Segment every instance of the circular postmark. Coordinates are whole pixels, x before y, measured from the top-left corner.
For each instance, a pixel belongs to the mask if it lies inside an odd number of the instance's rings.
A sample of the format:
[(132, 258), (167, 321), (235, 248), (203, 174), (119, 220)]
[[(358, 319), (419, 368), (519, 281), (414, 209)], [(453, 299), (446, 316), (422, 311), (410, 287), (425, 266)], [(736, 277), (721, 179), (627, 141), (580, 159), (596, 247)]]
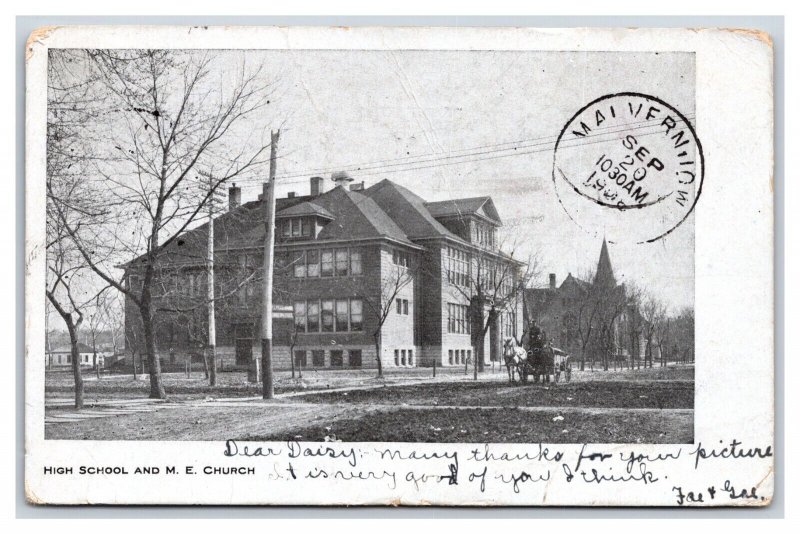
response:
[(704, 167), (702, 147), (689, 120), (677, 110), (659, 98), (637, 93), (619, 93), (601, 97), (584, 106), (563, 126), (555, 145), (553, 167), (553, 180), (559, 201), (571, 219), (588, 232), (605, 235), (610, 241), (643, 243), (658, 240), (671, 232), (685, 221), (694, 208), (702, 190)]

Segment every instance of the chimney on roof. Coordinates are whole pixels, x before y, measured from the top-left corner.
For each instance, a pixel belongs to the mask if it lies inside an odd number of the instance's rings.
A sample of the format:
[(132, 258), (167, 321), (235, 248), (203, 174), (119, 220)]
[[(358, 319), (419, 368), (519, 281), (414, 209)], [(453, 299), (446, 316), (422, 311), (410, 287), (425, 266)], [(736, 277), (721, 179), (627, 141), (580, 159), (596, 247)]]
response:
[(310, 192), (311, 196), (318, 196), (324, 193), (324, 177), (315, 176), (310, 178)]
[(556, 289), (556, 274), (554, 273), (550, 273), (549, 276), (549, 288), (552, 289)]
[(232, 211), (237, 208), (241, 205), (241, 188), (232, 183), (231, 187), (228, 189), (229, 197), (229, 211)]
[(294, 198), (296, 195), (297, 194), (293, 191), (292, 191), (288, 193), (288, 198)]
[(365, 188), (365, 183), (366, 182), (362, 181), (361, 182), (356, 184), (351, 184), (349, 187), (351, 192), (352, 191), (363, 191)]
[(347, 188), (348, 184), (354, 180), (346, 171), (338, 171), (331, 174), (331, 180), (334, 182), (336, 186), (342, 186)]

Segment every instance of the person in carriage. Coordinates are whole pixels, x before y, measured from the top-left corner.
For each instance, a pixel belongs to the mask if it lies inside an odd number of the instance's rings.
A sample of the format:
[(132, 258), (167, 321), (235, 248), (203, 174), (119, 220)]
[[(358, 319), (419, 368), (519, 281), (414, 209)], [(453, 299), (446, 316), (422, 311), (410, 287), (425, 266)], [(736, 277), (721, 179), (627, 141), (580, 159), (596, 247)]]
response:
[(523, 338), (523, 345), (528, 355), (528, 361), (532, 369), (534, 377), (534, 381), (538, 382), (540, 373), (547, 376), (544, 380), (549, 381), (549, 376), (544, 370), (546, 362), (546, 334), (538, 325), (535, 321), (531, 321), (528, 330)]

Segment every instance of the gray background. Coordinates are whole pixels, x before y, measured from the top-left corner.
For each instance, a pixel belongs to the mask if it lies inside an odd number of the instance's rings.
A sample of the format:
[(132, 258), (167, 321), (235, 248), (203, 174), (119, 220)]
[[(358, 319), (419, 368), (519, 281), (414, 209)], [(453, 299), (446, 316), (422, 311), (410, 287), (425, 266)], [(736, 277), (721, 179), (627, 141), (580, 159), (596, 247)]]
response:
[[(473, 517), (490, 518), (724, 518), (741, 517), (784, 518), (784, 269), (784, 155), (783, 142), (784, 120), (784, 17), (505, 17), (293, 17), (128, 17), (108, 16), (86, 17), (55, 16), (51, 17), (17, 17), (15, 41), (17, 55), (16, 72), (16, 127), (17, 139), (16, 196), (18, 216), (16, 238), (16, 314), (17, 348), (16, 371), (16, 444), (16, 516), (22, 518), (204, 518), (235, 517), (258, 518), (469, 518)], [(212, 507), (81, 507), (33, 506), (26, 503), (24, 497), (24, 225), (25, 218), (24, 183), (24, 135), (25, 79), (24, 48), (27, 37), (34, 28), (45, 25), (65, 25), (71, 24), (258, 25), (434, 26), (620, 27), (746, 27), (768, 32), (773, 38), (775, 58), (774, 66), (775, 130), (775, 256), (774, 260), (775, 288), (775, 496), (770, 506), (762, 509), (730, 508), (726, 509), (548, 508), (388, 508)]]

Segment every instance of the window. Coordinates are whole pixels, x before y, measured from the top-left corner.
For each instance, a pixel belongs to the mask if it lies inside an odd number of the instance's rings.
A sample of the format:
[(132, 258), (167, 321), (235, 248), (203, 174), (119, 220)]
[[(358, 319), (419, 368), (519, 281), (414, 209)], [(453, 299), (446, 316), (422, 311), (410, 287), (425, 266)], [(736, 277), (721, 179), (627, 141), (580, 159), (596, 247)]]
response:
[(340, 249), (319, 251), (320, 250), (311, 250), (293, 253), (290, 258), (292, 262), (295, 277), (316, 277), (320, 276), (327, 277), (338, 276), (359, 275), (363, 274), (362, 257), (361, 251), (355, 250), (351, 251), (345, 247)]
[(307, 266), (307, 277), (318, 277), (320, 274), (320, 255), (318, 250), (310, 250), (306, 252)]
[(291, 219), (291, 236), (294, 237), (298, 237), (301, 235), (302, 219)]
[(361, 299), (354, 299), (356, 298), (350, 300), (350, 327), (352, 331), (361, 331), (363, 328), (363, 304)]
[(325, 354), (323, 350), (312, 350), (312, 365), (315, 367), (324, 367), (325, 363)]
[(393, 263), (405, 267), (409, 267), (410, 262), (409, 261), (409, 257), (407, 253), (403, 251), (397, 250), (393, 250), (392, 253)]
[(341, 332), (348, 331), (349, 322), (348, 300), (336, 300), (336, 331)]
[(297, 301), (293, 302), (294, 318), (297, 332), (315, 333), (320, 332), (336, 332), (359, 331), (363, 330), (363, 301), (359, 298), (346, 299)]
[(471, 330), (469, 321), (468, 306), (459, 304), (448, 303), (448, 333), (465, 334), (469, 334)]
[(307, 219), (301, 219), (302, 226), (301, 231), (301, 233), (303, 237), (307, 237), (311, 235), (311, 231), (313, 223), (311, 220)]
[(453, 355), (453, 350), (451, 349), (449, 350), (448, 351), (448, 361), (451, 366), (454, 362)]
[(409, 349), (408, 354), (408, 364), (411, 366), (415, 365), (414, 364), (413, 354), (413, 350)]
[(469, 287), (469, 267), (470, 257), (468, 253), (452, 247), (447, 247), (445, 260), (446, 264), (447, 278), (449, 283), (465, 287)]
[(362, 267), (361, 252), (357, 250), (350, 250), (350, 271), (352, 275), (362, 275)]
[(287, 237), (291, 235), (291, 220), (287, 220), (282, 223), (282, 236)]
[(399, 366), (400, 364), (399, 355), (399, 351), (400, 350), (396, 349), (394, 351), (394, 358), (395, 366)]
[(304, 252), (294, 252), (292, 256), (292, 262), (294, 269), (294, 277), (301, 278), (306, 277), (306, 258)]
[(349, 350), (349, 366), (352, 368), (362, 368), (362, 350)]
[(320, 320), (319, 314), (320, 308), (319, 301), (309, 301), (307, 304), (307, 332), (319, 332)]
[(295, 366), (305, 368), (307, 365), (307, 354), (305, 350), (297, 350), (294, 352), (295, 358)]
[(321, 252), (321, 276), (326, 277), (333, 276), (333, 251), (329, 250), (326, 250)]
[(406, 299), (396, 299), (396, 313), (400, 314), (409, 315), (409, 301)]
[(331, 357), (331, 361), (330, 363), (331, 367), (343, 367), (343, 350), (330, 350)]
[(516, 313), (512, 311), (509, 312), (506, 312), (505, 321), (505, 337), (516, 337)]
[(334, 332), (334, 300), (323, 300), (321, 303), (321, 314), (322, 332)]
[(401, 365), (405, 366), (406, 364), (406, 351), (407, 350), (403, 349), (401, 351)]
[(348, 272), (348, 249), (336, 249), (335, 254), (336, 276), (347, 276)]
[(306, 305), (305, 301), (294, 301), (294, 312), (295, 332), (306, 332)]
[[(466, 357), (467, 359), (471, 360), (472, 358), (472, 352), (471, 350), (467, 350), (466, 353)], [(466, 359), (464, 360), (466, 363)]]

